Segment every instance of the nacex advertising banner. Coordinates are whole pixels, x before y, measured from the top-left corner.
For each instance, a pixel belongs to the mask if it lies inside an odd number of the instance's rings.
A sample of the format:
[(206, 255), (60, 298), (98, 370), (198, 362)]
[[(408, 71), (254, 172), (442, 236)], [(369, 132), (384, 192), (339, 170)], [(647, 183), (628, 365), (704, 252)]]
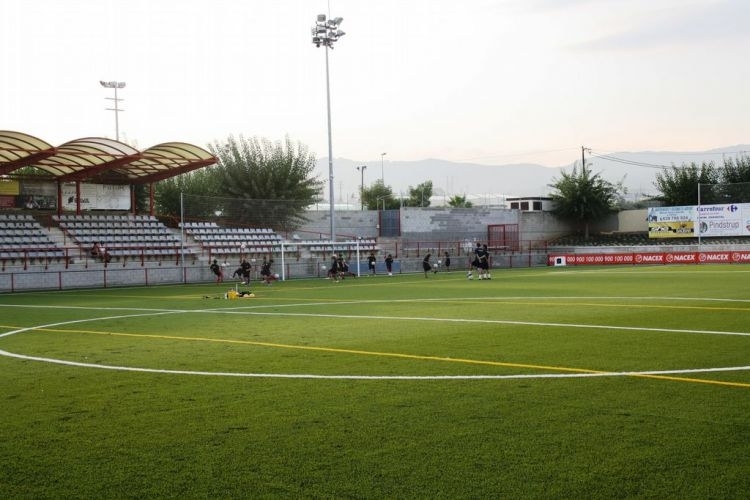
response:
[(750, 263), (750, 251), (726, 251), (722, 252), (669, 252), (645, 253), (581, 254), (552, 254), (548, 256), (548, 266), (559, 266), (562, 261), (567, 265), (618, 265), (622, 264), (635, 265), (676, 264), (730, 263)]

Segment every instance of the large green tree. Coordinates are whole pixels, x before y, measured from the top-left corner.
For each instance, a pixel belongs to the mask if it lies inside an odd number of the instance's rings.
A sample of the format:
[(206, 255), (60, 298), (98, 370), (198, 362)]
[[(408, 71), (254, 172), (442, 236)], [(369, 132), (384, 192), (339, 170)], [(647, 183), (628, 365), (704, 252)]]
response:
[(400, 201), (394, 197), (391, 187), (384, 184), (380, 179), (376, 181), (369, 187), (362, 189), (361, 196), (363, 205), (369, 210), (378, 210), (382, 208), (391, 209), (396, 209), (400, 208)]
[[(657, 198), (667, 206), (684, 206), (702, 204), (716, 203), (720, 200), (720, 196), (715, 189), (708, 189), (709, 185), (718, 184), (721, 175), (713, 162), (704, 162), (700, 165), (693, 162), (689, 164), (684, 164), (680, 167), (673, 166), (656, 174), (654, 185), (660, 194)], [(699, 184), (705, 185), (707, 189), (702, 189), (699, 201)]]
[(736, 158), (725, 158), (723, 167), (720, 172), (722, 182), (724, 183), (721, 187), (721, 196), (725, 202), (734, 203), (750, 203), (750, 156), (743, 155)]
[(279, 230), (290, 230), (304, 218), (304, 211), (311, 205), (318, 201), (323, 182), (314, 177), (315, 158), (301, 143), (293, 143), (288, 137), (280, 143), (258, 138), (247, 139), (230, 136), (226, 141), (209, 144), (208, 149), (219, 159), (216, 165), (168, 179), (157, 184), (156, 199), (160, 212), (176, 216), (180, 215), (180, 199), (186, 200), (184, 208), (186, 218), (225, 217), (233, 222), (254, 226), (270, 227)]
[(228, 199), (221, 211), (231, 214), (235, 220), (254, 225), (259, 224), (281, 230), (294, 229), (304, 218), (304, 213), (307, 208), (320, 200), (320, 192), (324, 182), (314, 177), (315, 158), (303, 144), (293, 142), (287, 137), (284, 141), (274, 142), (266, 139), (229, 136), (228, 141), (209, 144), (209, 149), (218, 159), (216, 170), (221, 178), (219, 192)]
[(414, 187), (409, 186), (409, 197), (403, 201), (403, 205), (409, 207), (426, 207), (430, 206), (430, 201), (433, 191), (433, 184), (431, 180), (428, 180)]
[(450, 207), (459, 208), (470, 208), (473, 206), (472, 202), (467, 200), (466, 195), (461, 196), (456, 194), (449, 199), (448, 204)]
[(601, 178), (600, 174), (594, 174), (584, 165), (580, 170), (574, 167), (571, 174), (562, 170), (560, 179), (552, 179), (555, 181), (549, 186), (554, 189), (552, 196), (555, 203), (554, 213), (561, 218), (577, 225), (584, 230), (584, 238), (588, 240), (590, 224), (599, 221), (614, 211), (622, 196), (624, 190), (621, 184), (614, 184)]
[[(219, 193), (219, 178), (214, 166), (182, 174), (159, 182), (155, 185), (155, 202), (158, 213), (178, 218), (181, 214), (181, 202), (184, 194), (190, 197), (190, 203), (185, 203), (184, 214), (187, 219), (212, 217), (218, 209), (216, 198)], [(198, 198), (206, 201), (200, 203), (196, 202)]]

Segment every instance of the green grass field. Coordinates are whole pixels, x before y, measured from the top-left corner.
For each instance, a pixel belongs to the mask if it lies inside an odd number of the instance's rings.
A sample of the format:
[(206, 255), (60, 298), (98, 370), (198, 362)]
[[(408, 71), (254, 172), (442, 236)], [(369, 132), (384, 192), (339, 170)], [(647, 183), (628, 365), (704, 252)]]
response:
[(0, 295), (0, 498), (272, 498), (748, 498), (750, 490), (750, 266), (707, 265), (662, 267), (554, 268), (496, 271), (491, 281), (468, 281), (461, 272), (350, 279), (338, 284), (325, 280), (303, 280), (251, 287), (257, 296), (250, 299), (214, 300), (230, 287), (215, 284)]

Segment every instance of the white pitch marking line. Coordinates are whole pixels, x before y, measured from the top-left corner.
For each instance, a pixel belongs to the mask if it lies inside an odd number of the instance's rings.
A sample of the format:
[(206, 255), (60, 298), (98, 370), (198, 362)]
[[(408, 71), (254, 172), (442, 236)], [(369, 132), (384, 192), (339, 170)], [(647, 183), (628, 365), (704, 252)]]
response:
[(305, 379), (340, 380), (483, 380), (528, 379), (575, 378), (608, 377), (624, 377), (644, 375), (662, 375), (738, 371), (750, 370), (750, 366), (678, 370), (631, 372), (614, 372), (563, 374), (525, 374), (503, 375), (447, 375), (425, 376), (393, 375), (389, 376), (365, 375), (330, 375), (296, 374), (252, 373), (224, 372), (215, 372), (180, 370), (157, 369), (86, 363), (33, 356), (22, 355), (0, 350), (0, 355), (30, 361), (36, 361), (75, 367), (92, 368), (119, 371), (179, 375), (216, 376), (223, 377), (254, 378)]
[[(466, 375), (412, 376), (405, 375), (389, 376), (292, 374), (276, 374), (196, 371), (182, 370), (155, 369), (86, 363), (26, 355), (0, 350), (0, 356), (70, 366), (134, 372), (191, 375), (259, 378), (370, 380), (471, 380), (496, 379), (572, 378), (607, 377), (649, 375), (666, 375), (750, 370), (750, 366), (658, 371), (626, 372), (608, 372), (565, 374)], [(137, 314), (81, 319), (23, 328), (0, 334), (0, 338), (28, 331), (102, 320), (169, 314), (203, 312), (211, 312), (258, 315), (318, 317), (354, 319), (358, 318), (427, 321), (438, 321), (505, 324), (531, 326), (547, 326), (667, 332), (750, 336), (750, 333), (713, 331), (667, 329), (550, 323), (524, 322), (515, 321), (409, 317), (369, 316), (292, 313), (280, 313), (205, 309), (197, 310), (168, 310), (161, 309)], [(70, 309), (123, 310), (149, 311), (142, 308), (102, 308), (70, 307)], [(330, 303), (308, 303), (295, 305), (330, 305)], [(31, 307), (64, 308), (59, 306), (29, 306)], [(430, 300), (450, 300), (448, 299), (426, 299)]]

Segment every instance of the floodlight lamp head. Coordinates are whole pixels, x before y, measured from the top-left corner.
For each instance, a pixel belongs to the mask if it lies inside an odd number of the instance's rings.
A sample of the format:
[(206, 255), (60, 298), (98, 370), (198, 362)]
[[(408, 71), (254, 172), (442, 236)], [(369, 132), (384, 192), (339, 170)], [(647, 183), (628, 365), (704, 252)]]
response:
[(337, 30), (335, 34), (336, 37), (340, 37), (345, 35), (346, 33), (341, 30)]
[(317, 21), (320, 22), (325, 22), (326, 20), (326, 15), (324, 14), (318, 14), (317, 17)]
[(340, 25), (343, 20), (343, 18), (341, 17), (338, 17), (334, 18), (333, 22), (336, 26)]

